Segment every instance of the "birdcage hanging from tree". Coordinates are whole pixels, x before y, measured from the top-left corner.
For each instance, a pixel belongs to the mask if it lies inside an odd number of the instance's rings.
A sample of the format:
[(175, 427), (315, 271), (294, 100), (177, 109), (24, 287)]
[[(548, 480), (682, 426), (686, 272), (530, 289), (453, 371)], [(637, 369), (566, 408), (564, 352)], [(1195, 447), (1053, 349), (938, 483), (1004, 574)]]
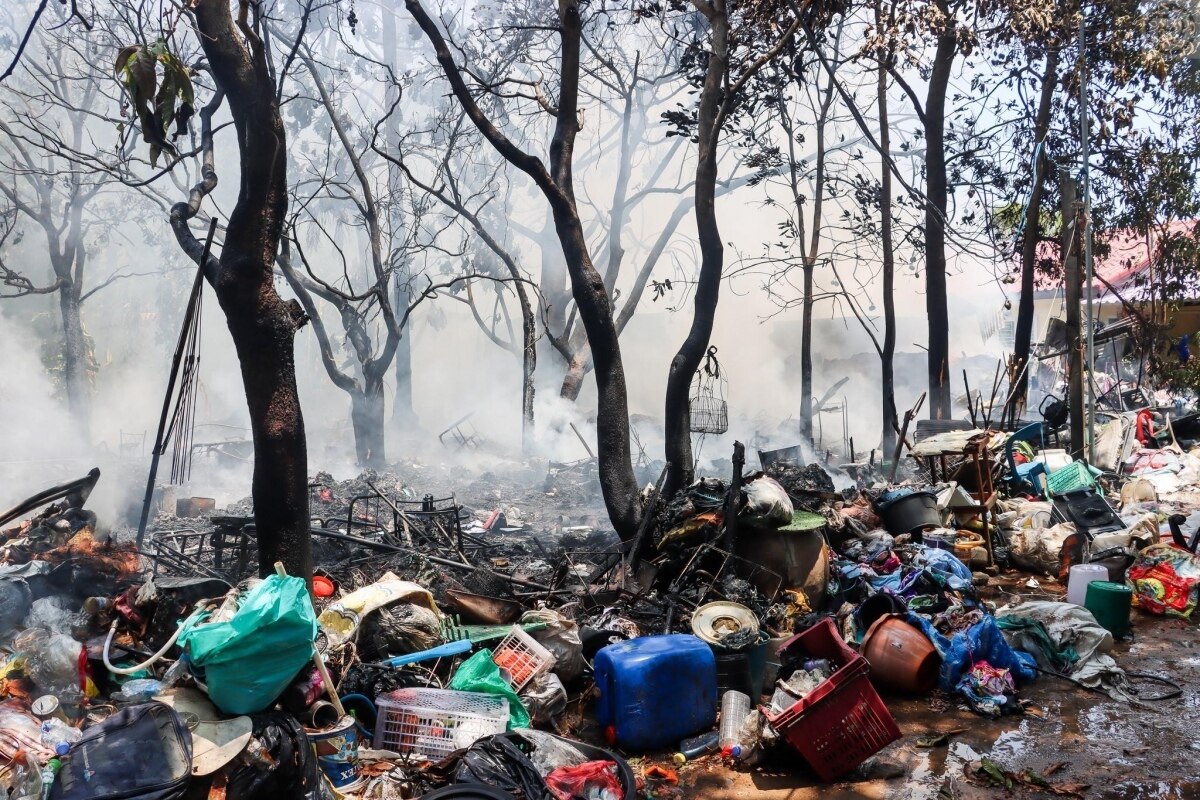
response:
[(718, 349), (712, 345), (707, 352), (704, 361), (693, 377), (691, 394), (689, 399), (690, 429), (691, 433), (710, 434), (724, 434), (728, 429), (728, 409), (724, 394), (726, 381), (721, 372), (716, 355)]

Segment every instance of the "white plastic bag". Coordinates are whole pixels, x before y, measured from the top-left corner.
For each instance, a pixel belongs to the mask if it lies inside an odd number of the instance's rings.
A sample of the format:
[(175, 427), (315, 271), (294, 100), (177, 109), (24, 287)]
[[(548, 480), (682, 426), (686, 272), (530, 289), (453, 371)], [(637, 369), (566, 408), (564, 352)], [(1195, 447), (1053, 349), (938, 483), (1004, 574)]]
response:
[(752, 479), (743, 486), (746, 503), (742, 513), (748, 520), (774, 527), (779, 527), (791, 523), (793, 515), (793, 505), (784, 487), (772, 478), (763, 473)]

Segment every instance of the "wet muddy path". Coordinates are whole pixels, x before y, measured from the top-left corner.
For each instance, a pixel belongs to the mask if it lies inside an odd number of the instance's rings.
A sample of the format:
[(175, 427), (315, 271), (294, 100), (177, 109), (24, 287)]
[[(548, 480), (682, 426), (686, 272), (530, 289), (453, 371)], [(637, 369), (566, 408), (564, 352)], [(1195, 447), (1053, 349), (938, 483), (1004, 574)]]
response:
[[(1184, 689), (1181, 697), (1135, 707), (1046, 675), (1022, 689), (1022, 697), (1033, 702), (1028, 714), (991, 720), (969, 712), (948, 698), (884, 698), (899, 724), (903, 737), (837, 785), (822, 785), (795, 764), (784, 763), (739, 774), (704, 760), (681, 769), (681, 784), (673, 792), (663, 787), (662, 797), (727, 799), (802, 800), (809, 798), (877, 798), (881, 800), (937, 800), (1014, 797), (1051, 798), (1055, 793), (1019, 784), (1011, 790), (983, 785), (968, 778), (968, 766), (986, 756), (1007, 771), (1044, 775), (1054, 786), (1074, 788), (1078, 796), (1114, 800), (1186, 800), (1200, 798), (1200, 626), (1182, 621), (1148, 616), (1134, 611), (1134, 638), (1117, 644), (1112, 655), (1127, 672), (1169, 677)], [(920, 739), (960, 729), (944, 746), (928, 748), (917, 745)], [(1145, 696), (1160, 694), (1164, 686), (1136, 681)], [(1059, 587), (1049, 584), (1043, 588), (1053, 595)]]

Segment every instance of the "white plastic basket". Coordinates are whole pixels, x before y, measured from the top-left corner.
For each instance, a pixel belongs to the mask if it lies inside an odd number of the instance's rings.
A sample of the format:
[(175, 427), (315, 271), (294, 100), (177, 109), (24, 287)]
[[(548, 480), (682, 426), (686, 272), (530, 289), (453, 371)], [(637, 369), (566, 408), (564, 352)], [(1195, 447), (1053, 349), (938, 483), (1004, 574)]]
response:
[(506, 671), (511, 685), (518, 692), (531, 681), (552, 668), (555, 662), (554, 655), (534, 639), (519, 626), (514, 625), (511, 631), (492, 652), (492, 659), (502, 671)]
[(479, 693), (425, 688), (408, 688), (397, 690), (377, 698), (376, 702), (378, 710), (374, 742), (375, 748), (388, 750), (403, 754), (411, 753), (437, 759), (469, 746), (482, 737), (505, 732), (509, 716), (509, 704), (506, 698)]

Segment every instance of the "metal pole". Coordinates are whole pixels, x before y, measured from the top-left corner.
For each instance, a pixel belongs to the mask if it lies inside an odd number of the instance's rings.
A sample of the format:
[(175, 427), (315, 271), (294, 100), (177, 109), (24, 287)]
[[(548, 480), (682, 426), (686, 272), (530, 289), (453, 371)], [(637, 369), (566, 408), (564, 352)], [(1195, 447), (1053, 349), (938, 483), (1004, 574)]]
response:
[(137, 549), (141, 549), (148, 521), (149, 513), (160, 456), (165, 450), (164, 436), (183, 352), (187, 339), (187, 334), (192, 322), (199, 295), (202, 290), (205, 263), (208, 259), (218, 220), (213, 216), (200, 260), (190, 295), (173, 360), (155, 441), (136, 541)]
[(1080, 188), (1083, 213), (1081, 236), (1083, 243), (1086, 292), (1086, 341), (1087, 433), (1085, 459), (1090, 462), (1095, 435), (1095, 388), (1093, 371), (1095, 363), (1094, 340), (1094, 281), (1090, 194), (1090, 160), (1088, 98), (1088, 78), (1086, 54), (1086, 27), (1084, 15), (1081, 10), (1079, 34), (1080, 56), (1080, 124), (1082, 176)]

